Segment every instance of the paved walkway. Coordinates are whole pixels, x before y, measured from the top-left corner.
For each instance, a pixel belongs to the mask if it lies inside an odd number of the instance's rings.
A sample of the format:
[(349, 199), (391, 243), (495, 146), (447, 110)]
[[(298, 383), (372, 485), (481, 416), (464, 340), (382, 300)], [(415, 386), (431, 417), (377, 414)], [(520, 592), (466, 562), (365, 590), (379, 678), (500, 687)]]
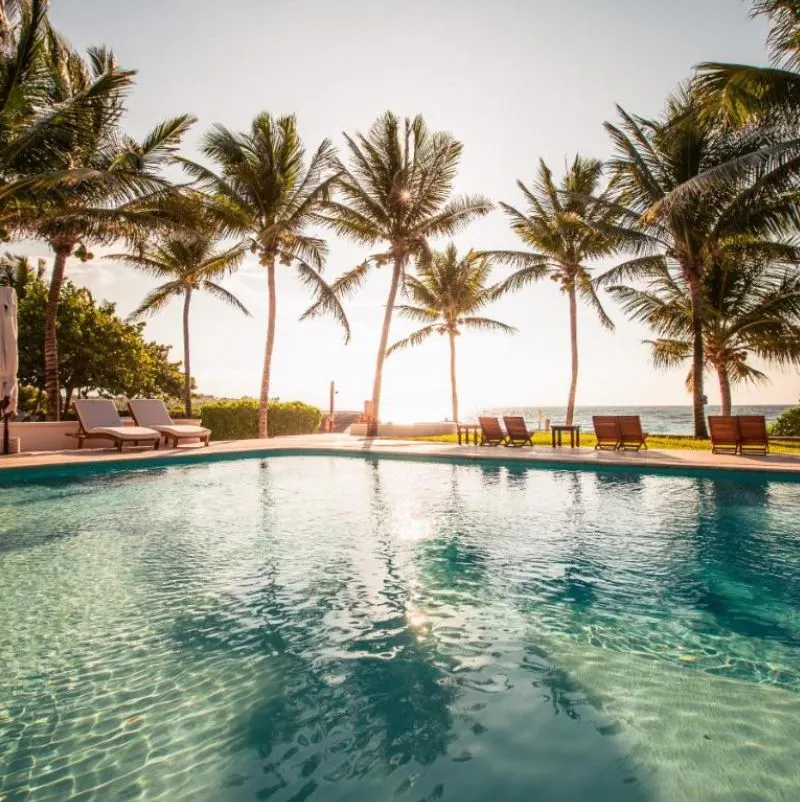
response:
[(190, 444), (174, 448), (125, 450), (122, 454), (113, 449), (87, 449), (0, 456), (0, 470), (34, 466), (57, 466), (97, 462), (134, 463), (156, 459), (162, 461), (179, 458), (183, 461), (217, 455), (296, 451), (300, 453), (311, 451), (347, 454), (358, 453), (403, 456), (411, 458), (441, 457), (465, 460), (495, 460), (501, 463), (518, 462), (618, 466), (622, 465), (652, 468), (742, 470), (796, 473), (800, 478), (800, 455), (775, 454), (764, 457), (716, 455), (709, 451), (687, 450), (652, 450), (637, 452), (608, 452), (582, 448), (539, 446), (520, 449), (500, 447), (494, 448), (414, 441), (374, 440), (343, 435), (319, 435), (216, 442), (207, 447)]

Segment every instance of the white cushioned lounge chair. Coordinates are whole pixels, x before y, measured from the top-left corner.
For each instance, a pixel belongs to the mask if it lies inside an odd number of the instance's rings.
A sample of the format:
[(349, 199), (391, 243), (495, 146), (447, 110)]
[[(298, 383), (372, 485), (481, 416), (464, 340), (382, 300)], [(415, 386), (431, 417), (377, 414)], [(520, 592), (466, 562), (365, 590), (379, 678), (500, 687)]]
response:
[(160, 434), (155, 430), (139, 426), (124, 426), (113, 401), (109, 399), (80, 399), (73, 402), (79, 423), (79, 432), (75, 435), (78, 440), (78, 447), (82, 448), (84, 441), (90, 439), (100, 439), (111, 440), (120, 452), (125, 442), (137, 446), (141, 443), (153, 444), (155, 449), (159, 448)]
[(155, 399), (135, 399), (129, 401), (129, 407), (132, 415), (137, 424), (159, 432), (168, 444), (171, 439), (176, 448), (180, 439), (198, 439), (208, 446), (211, 433), (209, 429), (200, 426), (185, 424), (174, 424), (163, 401)]

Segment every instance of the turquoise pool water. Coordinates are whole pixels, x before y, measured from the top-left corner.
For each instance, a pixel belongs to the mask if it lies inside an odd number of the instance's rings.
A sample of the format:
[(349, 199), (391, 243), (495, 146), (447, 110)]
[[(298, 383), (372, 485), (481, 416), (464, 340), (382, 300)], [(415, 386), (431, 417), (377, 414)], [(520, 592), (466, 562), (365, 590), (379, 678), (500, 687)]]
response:
[(283, 456), (130, 471), (48, 476), (0, 489), (0, 801), (141, 799), (210, 801), (354, 802), (459, 800), (638, 802), (661, 800), (800, 800), (800, 484), (753, 476), (687, 476), (446, 464), (322, 456)]

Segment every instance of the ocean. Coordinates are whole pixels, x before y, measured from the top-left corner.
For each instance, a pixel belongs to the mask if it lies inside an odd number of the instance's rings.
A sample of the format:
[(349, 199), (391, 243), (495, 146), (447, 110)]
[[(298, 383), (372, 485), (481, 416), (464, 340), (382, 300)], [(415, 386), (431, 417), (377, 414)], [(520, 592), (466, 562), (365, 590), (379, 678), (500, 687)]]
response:
[[(692, 408), (688, 406), (580, 406), (575, 408), (574, 423), (579, 424), (587, 431), (592, 431), (592, 415), (640, 415), (644, 430), (654, 434), (691, 435), (693, 431)], [(535, 429), (544, 429), (544, 420), (549, 418), (552, 423), (564, 422), (565, 406), (555, 407), (494, 407), (477, 410), (467, 420), (474, 419), (481, 415), (499, 416), (508, 415), (520, 415), (524, 417), (529, 426)], [(769, 406), (733, 406), (732, 414), (750, 414), (765, 415), (768, 424), (774, 422), (781, 413), (792, 405), (771, 405)], [(721, 410), (719, 406), (707, 405), (706, 415), (720, 414)]]

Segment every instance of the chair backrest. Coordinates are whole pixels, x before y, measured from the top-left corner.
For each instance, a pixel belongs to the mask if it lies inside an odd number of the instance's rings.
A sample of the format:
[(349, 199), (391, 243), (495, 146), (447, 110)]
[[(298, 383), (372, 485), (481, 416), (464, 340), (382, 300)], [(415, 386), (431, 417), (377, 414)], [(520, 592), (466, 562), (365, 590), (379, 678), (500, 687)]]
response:
[(593, 416), (593, 425), (598, 441), (616, 441), (620, 439), (620, 430), (619, 421), (617, 416)]
[(129, 407), (134, 418), (137, 424), (144, 427), (161, 425), (166, 426), (172, 425), (173, 422), (163, 401), (156, 399), (135, 399), (129, 401)]
[(767, 444), (767, 434), (765, 417), (760, 415), (738, 415), (737, 419), (740, 443), (747, 444)]
[(641, 440), (644, 438), (640, 417), (635, 415), (625, 415), (621, 416), (617, 416), (621, 438), (624, 440)]
[(123, 425), (114, 402), (109, 399), (79, 399), (72, 402), (81, 425), (86, 430), (101, 427), (118, 427)]
[(526, 427), (523, 416), (504, 416), (503, 419), (506, 431), (511, 439), (527, 439), (530, 435)]
[(494, 440), (500, 440), (504, 438), (505, 434), (500, 426), (499, 419), (495, 417), (479, 417), (479, 421), (483, 434), (488, 438)]
[(714, 444), (727, 444), (731, 445), (738, 444), (739, 440), (739, 422), (736, 416), (719, 416), (709, 415), (708, 419), (711, 439)]

